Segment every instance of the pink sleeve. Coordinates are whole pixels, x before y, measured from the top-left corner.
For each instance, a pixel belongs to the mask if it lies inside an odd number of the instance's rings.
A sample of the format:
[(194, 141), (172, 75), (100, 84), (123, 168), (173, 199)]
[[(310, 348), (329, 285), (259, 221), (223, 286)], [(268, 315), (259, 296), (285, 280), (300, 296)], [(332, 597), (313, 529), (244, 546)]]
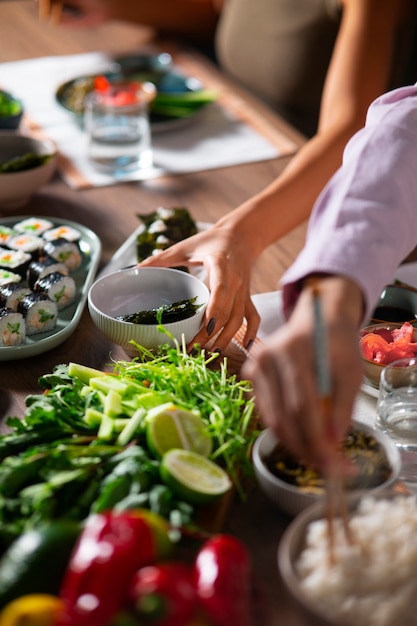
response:
[(319, 272), (344, 275), (356, 281), (363, 290), (367, 310), (364, 319), (368, 318), (383, 288), (392, 278), (399, 264), (417, 244), (417, 86), (396, 89), (376, 100), (370, 107), (365, 127), (351, 139), (345, 150), (342, 166), (325, 188), (316, 203), (309, 224), (306, 243), (299, 256), (282, 278), (284, 312), (288, 316), (297, 299), (299, 282), (308, 274)]

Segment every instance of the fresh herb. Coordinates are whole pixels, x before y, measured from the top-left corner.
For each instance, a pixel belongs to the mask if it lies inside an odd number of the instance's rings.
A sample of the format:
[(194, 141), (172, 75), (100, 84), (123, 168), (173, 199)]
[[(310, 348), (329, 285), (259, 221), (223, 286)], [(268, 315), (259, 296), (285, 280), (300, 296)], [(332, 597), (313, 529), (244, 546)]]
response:
[(164, 345), (156, 355), (140, 347), (140, 356), (130, 361), (116, 361), (110, 373), (72, 363), (56, 366), (52, 373), (43, 375), (38, 381), (43, 392), (26, 397), (26, 410), (23, 419), (11, 417), (6, 421), (11, 433), (0, 436), (0, 545), (30, 528), (46, 521), (63, 518), (82, 520), (92, 512), (113, 508), (120, 510), (141, 507), (148, 508), (162, 515), (177, 525), (189, 524), (194, 518), (195, 512), (193, 506), (178, 499), (162, 481), (159, 472), (160, 461), (153, 457), (146, 440), (146, 416), (149, 409), (169, 402), (199, 412), (213, 438), (212, 459), (228, 471), (241, 497), (245, 497), (245, 479), (253, 474), (250, 453), (253, 442), (258, 433), (250, 384), (227, 372), (227, 359), (220, 360), (218, 354), (207, 354), (198, 348), (193, 355), (188, 354), (185, 347)]
[(22, 111), (22, 105), (20, 101), (15, 98), (10, 94), (0, 89), (0, 117), (4, 117), (15, 116), (19, 115)]
[(171, 304), (166, 304), (150, 310), (145, 310), (130, 314), (122, 315), (115, 317), (119, 320), (136, 324), (143, 324), (148, 325), (160, 323), (167, 324), (187, 319), (195, 314), (202, 305), (200, 304), (195, 304), (197, 297), (175, 302)]

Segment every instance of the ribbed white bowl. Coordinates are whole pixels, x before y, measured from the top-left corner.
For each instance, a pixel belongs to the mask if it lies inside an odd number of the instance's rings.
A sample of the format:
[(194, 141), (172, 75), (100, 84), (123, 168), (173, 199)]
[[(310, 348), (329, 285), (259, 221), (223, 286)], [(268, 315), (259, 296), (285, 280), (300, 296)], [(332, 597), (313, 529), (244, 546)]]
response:
[(166, 334), (159, 331), (157, 325), (137, 324), (116, 320), (116, 316), (130, 314), (143, 310), (150, 310), (166, 304), (197, 297), (196, 304), (201, 304), (199, 310), (191, 317), (181, 321), (164, 324), (165, 329), (181, 343), (183, 334), (186, 344), (190, 342), (201, 328), (205, 309), (209, 298), (209, 291), (204, 283), (192, 275), (182, 271), (168, 268), (147, 268), (131, 267), (108, 274), (97, 280), (88, 291), (88, 307), (94, 323), (112, 342), (121, 346), (129, 356), (137, 356), (137, 351), (129, 341), (133, 340), (144, 348), (153, 349), (164, 343), (173, 343)]

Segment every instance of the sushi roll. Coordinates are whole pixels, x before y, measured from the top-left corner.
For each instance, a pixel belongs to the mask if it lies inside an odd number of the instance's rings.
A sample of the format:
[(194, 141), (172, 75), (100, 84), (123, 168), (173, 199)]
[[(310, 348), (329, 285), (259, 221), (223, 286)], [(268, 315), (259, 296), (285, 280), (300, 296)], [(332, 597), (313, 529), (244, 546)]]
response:
[(7, 243), (7, 247), (13, 250), (21, 250), (25, 252), (33, 255), (37, 256), (43, 245), (43, 239), (36, 235), (23, 233), (10, 238)]
[(43, 248), (45, 254), (52, 257), (61, 262), (65, 263), (69, 271), (72, 272), (78, 269), (82, 262), (82, 255), (79, 246), (76, 242), (70, 242), (63, 238), (59, 238), (54, 240), (45, 242)]
[(32, 260), (32, 256), (28, 253), (21, 250), (7, 250), (1, 247), (0, 252), (0, 269), (7, 270), (19, 275), (23, 278), (25, 278), (29, 264)]
[(53, 227), (55, 225), (49, 220), (44, 219), (40, 218), (33, 217), (27, 218), (15, 224), (13, 228), (20, 233), (29, 233), (37, 235), (41, 235), (47, 230)]
[(21, 282), (22, 278), (20, 275), (5, 269), (0, 269), (0, 286), (5, 285), (11, 283), (17, 283)]
[(58, 272), (53, 272), (39, 279), (35, 282), (34, 289), (35, 292), (44, 292), (50, 299), (56, 303), (58, 311), (60, 311), (70, 305), (75, 300), (76, 294), (76, 285), (74, 279), (70, 276), (65, 275)]
[(67, 225), (62, 225), (51, 229), (43, 233), (43, 238), (48, 241), (63, 238), (69, 241), (73, 242), (78, 241), (81, 237), (80, 231), (71, 226)]
[(0, 307), (5, 307), (10, 308), (14, 311), (17, 311), (18, 304), (22, 298), (31, 292), (30, 288), (18, 282), (13, 282), (0, 286)]
[(26, 334), (28, 336), (52, 330), (56, 327), (58, 312), (56, 303), (50, 299), (47, 295), (41, 292), (31, 292), (22, 298), (19, 303), (17, 311), (22, 314), (25, 319), (26, 325)]
[(44, 256), (37, 260), (34, 260), (29, 264), (27, 272), (27, 280), (30, 288), (33, 289), (37, 280), (53, 272), (60, 272), (61, 274), (68, 275), (69, 271), (65, 264), (49, 256)]
[(4, 225), (0, 225), (0, 246), (5, 246), (12, 237), (18, 234), (17, 231), (12, 228), (9, 227)]
[(22, 314), (14, 311), (9, 308), (5, 307), (0, 309), (0, 345), (5, 346), (16, 346), (25, 342), (26, 338), (26, 327), (25, 320)]

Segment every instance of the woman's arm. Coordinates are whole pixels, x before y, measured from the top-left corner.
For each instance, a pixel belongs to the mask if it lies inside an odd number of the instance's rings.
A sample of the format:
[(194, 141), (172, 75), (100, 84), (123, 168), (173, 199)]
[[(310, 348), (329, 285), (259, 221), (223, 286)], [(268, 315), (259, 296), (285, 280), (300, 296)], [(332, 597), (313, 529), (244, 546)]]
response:
[[(358, 330), (362, 322), (367, 319), (382, 289), (392, 278), (400, 262), (417, 242), (416, 196), (417, 186), (417, 85), (394, 91), (380, 98), (370, 108), (366, 127), (353, 137), (346, 148), (342, 167), (328, 184), (318, 200), (310, 221), (306, 244), (298, 258), (285, 274), (282, 282), (284, 304), (289, 316), (288, 322), (268, 338), (261, 350), (255, 352), (244, 368), (243, 375), (252, 379), (256, 398), (263, 419), (294, 453), (323, 466), (331, 462), (335, 441), (340, 438), (350, 423), (353, 405), (362, 376), (362, 365), (358, 343)], [(314, 326), (311, 277), (321, 293), (323, 315), (328, 341), (330, 370), (332, 375), (331, 422), (326, 423), (320, 410), (316, 390), (314, 348)]]
[[(181, 244), (144, 263), (153, 265), (188, 264), (204, 264), (208, 273), (212, 296), (206, 314), (206, 321), (216, 319), (216, 330), (224, 329), (216, 342), (219, 348), (225, 347), (241, 324), (243, 316), (247, 321), (246, 345), (255, 337), (259, 319), (250, 299), (250, 280), (251, 268), (262, 251), (309, 217), (312, 208), (320, 192), (341, 163), (343, 150), (349, 138), (364, 124), (367, 108), (371, 101), (386, 90), (391, 69), (395, 37), (405, 16), (409, 0), (344, 0), (344, 12), (341, 25), (323, 94), (319, 129), (316, 135), (296, 154), (282, 174), (266, 188), (219, 221), (211, 231)], [(204, 344), (210, 338), (204, 329), (196, 338)]]

